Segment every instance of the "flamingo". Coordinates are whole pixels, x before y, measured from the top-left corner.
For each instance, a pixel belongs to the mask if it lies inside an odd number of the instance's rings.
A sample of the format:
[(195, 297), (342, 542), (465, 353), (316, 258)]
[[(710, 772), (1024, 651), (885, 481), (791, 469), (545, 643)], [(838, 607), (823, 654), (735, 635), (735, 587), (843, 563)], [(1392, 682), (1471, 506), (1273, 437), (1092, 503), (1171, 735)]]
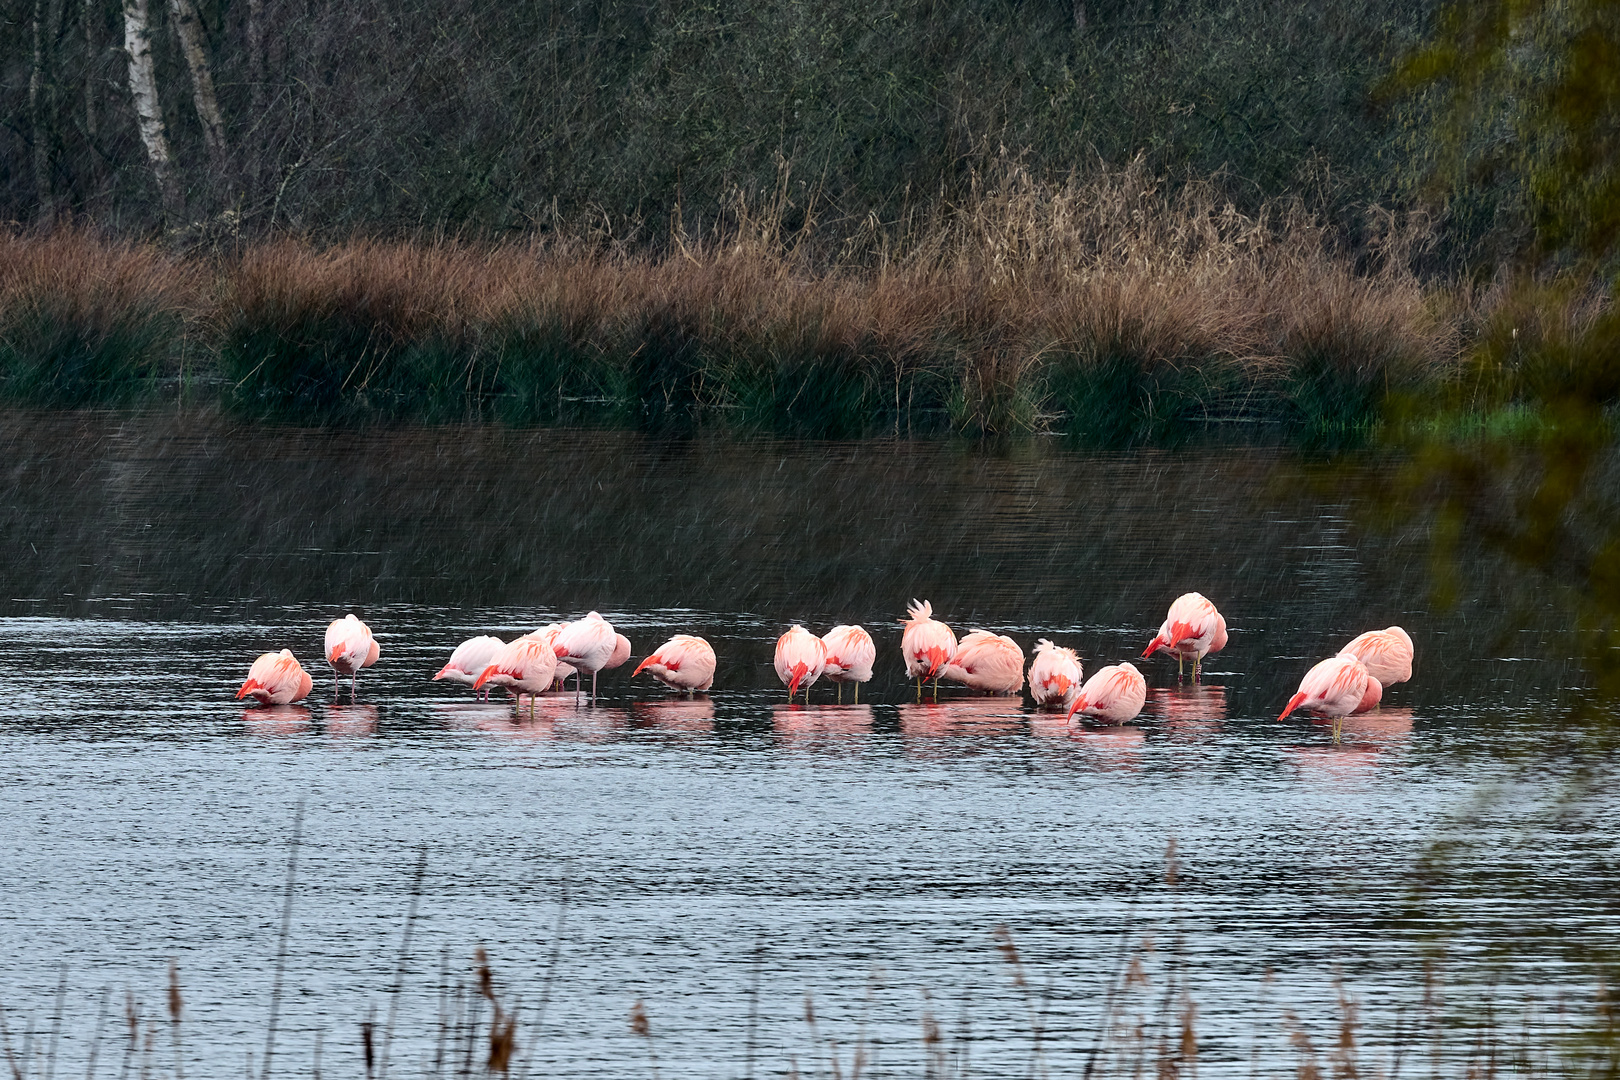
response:
[(615, 647), (608, 661), (604, 666), (603, 670), (611, 670), (619, 667), (628, 661), (631, 653), (631, 643), (625, 635), (615, 632)]
[(1225, 619), (1210, 601), (1197, 592), (1189, 592), (1177, 598), (1170, 607), (1168, 614), (1157, 635), (1144, 650), (1142, 657), (1147, 658), (1160, 648), (1178, 656), (1178, 681), (1183, 673), (1184, 660), (1193, 659), (1195, 681), (1200, 675), (1202, 657), (1225, 648), (1228, 637)]
[(942, 678), (961, 683), (973, 689), (999, 695), (1009, 695), (1022, 690), (1024, 680), (1023, 669), (1024, 655), (1020, 647), (1009, 637), (974, 628), (959, 642), (953, 659), (941, 671)]
[(283, 705), (303, 700), (312, 690), (312, 679), (289, 650), (284, 649), (277, 653), (264, 653), (255, 660), (246, 679), (236, 696), (236, 701), (249, 696), (266, 705)]
[[(1382, 686), (1358, 658), (1342, 652), (1313, 666), (1301, 681), (1299, 690), (1290, 700), (1278, 719), (1282, 720), (1297, 709), (1304, 709), (1338, 721), (1351, 713), (1368, 711), (1377, 705), (1382, 696)], [(1334, 734), (1336, 738), (1339, 730), (1336, 722)]]
[[(540, 636), (555, 650), (557, 637), (570, 623), (553, 622), (533, 632), (535, 636)], [(565, 685), (566, 679), (577, 674), (575, 668), (559, 660), (555, 669), (553, 689), (561, 689)]]
[(686, 691), (689, 698), (696, 691), (707, 691), (712, 685), (716, 667), (716, 656), (710, 644), (703, 638), (684, 634), (677, 634), (642, 661), (632, 673), (632, 677), (646, 670), (657, 680), (674, 689)]
[(1080, 694), (1083, 675), (1082, 665), (1074, 650), (1057, 646), (1047, 639), (1039, 639), (1036, 646), (1035, 658), (1030, 667), (1028, 677), (1032, 695), (1038, 707), (1055, 707), (1067, 710)]
[(1084, 685), (1079, 695), (1069, 707), (1067, 718), (1072, 719), (1075, 713), (1101, 720), (1109, 724), (1123, 724), (1140, 714), (1146, 699), (1146, 682), (1139, 670), (1130, 662), (1100, 668)]
[[(495, 653), (506, 644), (499, 637), (480, 636), (467, 639), (456, 648), (447, 664), (433, 676), (433, 680), (447, 679), (471, 686), (488, 665)], [(487, 700), (487, 689), (483, 695)]]
[(826, 650), (825, 676), (838, 686), (838, 699), (841, 704), (841, 687), (844, 682), (854, 683), (854, 702), (859, 703), (859, 685), (872, 678), (876, 649), (870, 634), (858, 625), (838, 625), (821, 638)]
[(476, 691), (489, 682), (504, 686), (516, 693), (520, 709), (523, 694), (529, 694), (531, 719), (534, 715), (536, 696), (551, 687), (557, 660), (551, 646), (537, 633), (518, 638), (503, 646), (494, 655), (472, 685)]
[(932, 618), (932, 608), (930, 602), (913, 600), (907, 610), (909, 618), (901, 621), (905, 624), (902, 640), (902, 651), (905, 659), (907, 675), (918, 679), (917, 699), (920, 703), (922, 683), (928, 679), (935, 680), (935, 699), (938, 693), (938, 679), (942, 670), (955, 656), (957, 645), (955, 636), (947, 625)]
[(1412, 678), (1414, 650), (1410, 636), (1400, 626), (1392, 626), (1383, 630), (1369, 631), (1358, 636), (1340, 650), (1340, 655), (1348, 655), (1359, 659), (1383, 689)]
[[(368, 626), (351, 613), (329, 624), (325, 636), (325, 650), (328, 662), (338, 676), (346, 674), (351, 676), (351, 701), (354, 697), (358, 670), (376, 664), (380, 654), (379, 647)], [(335, 685), (334, 700), (338, 693)]]
[(617, 647), (617, 636), (612, 626), (595, 611), (591, 611), (582, 619), (566, 624), (556, 635), (552, 644), (557, 659), (564, 661), (576, 671), (576, 699), (579, 694), (583, 671), (589, 670), (593, 677), (592, 704), (597, 700), (597, 673), (607, 666)]
[(774, 667), (781, 681), (789, 688), (789, 702), (802, 686), (808, 704), (808, 690), (825, 670), (827, 649), (823, 641), (796, 623), (778, 639), (775, 650)]

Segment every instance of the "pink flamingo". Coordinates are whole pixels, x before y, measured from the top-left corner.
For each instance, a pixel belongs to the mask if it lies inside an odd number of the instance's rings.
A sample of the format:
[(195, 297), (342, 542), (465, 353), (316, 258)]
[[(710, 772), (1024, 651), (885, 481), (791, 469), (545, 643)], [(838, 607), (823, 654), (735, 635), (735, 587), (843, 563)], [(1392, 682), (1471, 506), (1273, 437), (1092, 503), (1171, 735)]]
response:
[(1046, 639), (1039, 639), (1036, 646), (1035, 658), (1030, 667), (1028, 676), (1032, 695), (1038, 708), (1060, 708), (1067, 711), (1081, 692), (1083, 669), (1076, 652), (1070, 648), (1059, 647)]
[(902, 639), (902, 649), (908, 677), (918, 678), (916, 701), (920, 702), (922, 683), (930, 678), (935, 682), (935, 697), (937, 701), (939, 675), (943, 669), (955, 656), (957, 645), (956, 637), (947, 625), (932, 618), (931, 603), (913, 600), (907, 610), (909, 618), (902, 621), (905, 627)]
[[(570, 624), (559, 622), (553, 622), (533, 632), (535, 636), (539, 636), (551, 646), (555, 653), (557, 636)], [(566, 679), (577, 674), (576, 669), (560, 660), (558, 660), (554, 676), (553, 689), (563, 689)]]
[[(435, 681), (445, 679), (471, 686), (489, 664), (495, 653), (506, 644), (499, 637), (480, 636), (465, 640), (456, 648), (447, 664), (431, 678)], [(484, 690), (483, 695), (486, 700), (488, 691)]]
[(1381, 698), (1382, 686), (1369, 672), (1365, 665), (1356, 657), (1342, 653), (1312, 666), (1300, 683), (1299, 690), (1290, 700), (1278, 719), (1282, 720), (1299, 708), (1337, 720), (1356, 712), (1366, 711), (1376, 706)]
[(259, 656), (252, 665), (248, 676), (236, 696), (236, 701), (250, 696), (264, 705), (283, 705), (298, 701), (306, 697), (312, 689), (312, 679), (289, 650), (284, 649), (277, 653), (266, 653)]
[(631, 644), (628, 638), (620, 633), (615, 633), (615, 647), (608, 661), (604, 666), (603, 670), (610, 670), (618, 668), (628, 661), (632, 650)]
[(534, 717), (535, 697), (551, 687), (557, 660), (551, 647), (540, 635), (532, 634), (518, 638), (499, 649), (472, 685), (476, 691), (489, 682), (505, 687), (517, 695), (517, 707), (521, 708), (523, 694), (529, 694), (530, 717)]
[(1392, 626), (1382, 630), (1369, 631), (1358, 636), (1340, 650), (1340, 655), (1350, 655), (1361, 661), (1371, 675), (1385, 688), (1411, 679), (1413, 670), (1414, 648), (1410, 636), (1400, 626)]
[(826, 650), (825, 676), (838, 687), (838, 700), (841, 704), (841, 687), (844, 682), (854, 683), (854, 702), (859, 705), (859, 685), (872, 678), (876, 649), (872, 638), (860, 625), (837, 625), (821, 638)]
[[(376, 664), (380, 654), (379, 647), (368, 626), (351, 613), (329, 624), (325, 636), (325, 650), (328, 662), (338, 676), (348, 674), (351, 678), (351, 701), (354, 697), (358, 670)], [(337, 693), (335, 685), (334, 700)]]
[(641, 662), (632, 673), (632, 677), (646, 670), (657, 680), (674, 689), (685, 691), (690, 698), (695, 691), (708, 691), (712, 685), (717, 663), (715, 652), (704, 638), (678, 633)]
[(1010, 637), (975, 628), (959, 642), (954, 657), (941, 671), (942, 678), (961, 683), (972, 689), (998, 695), (1009, 695), (1022, 690), (1024, 655), (1019, 647)]
[(1197, 592), (1189, 592), (1179, 597), (1172, 603), (1167, 616), (1158, 633), (1141, 655), (1144, 659), (1160, 648), (1178, 657), (1178, 681), (1182, 676), (1185, 659), (1193, 659), (1195, 680), (1200, 676), (1202, 657), (1225, 648), (1228, 638), (1225, 619), (1210, 601)]
[(1076, 713), (1112, 724), (1123, 724), (1140, 714), (1146, 699), (1146, 681), (1135, 665), (1127, 662), (1099, 669), (1084, 685), (1079, 695), (1070, 706), (1067, 717), (1071, 719)]
[(788, 687), (790, 703), (802, 685), (805, 692), (805, 700), (808, 705), (808, 690), (826, 669), (826, 648), (822, 640), (801, 626), (796, 624), (778, 638), (775, 649), (774, 666), (781, 681)]
[(597, 675), (608, 663), (617, 648), (617, 636), (612, 626), (595, 611), (591, 611), (582, 619), (566, 624), (555, 637), (552, 644), (557, 659), (563, 661), (576, 670), (576, 699), (580, 692), (583, 672), (589, 670), (593, 675), (592, 705), (597, 699)]

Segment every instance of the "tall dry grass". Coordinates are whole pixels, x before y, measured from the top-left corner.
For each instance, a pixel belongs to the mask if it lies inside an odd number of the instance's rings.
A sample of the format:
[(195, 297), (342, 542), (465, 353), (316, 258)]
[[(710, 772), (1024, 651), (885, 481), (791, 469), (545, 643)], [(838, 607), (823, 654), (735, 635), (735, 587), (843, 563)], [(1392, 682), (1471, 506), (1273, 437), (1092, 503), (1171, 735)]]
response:
[(1215, 184), (1165, 184), (1138, 166), (1045, 185), (1010, 167), (959, 204), (939, 204), (893, 223), (871, 222), (837, 245), (823, 244), (813, 218), (789, 233), (781, 204), (736, 205), (724, 224), (677, 235), (667, 250), (632, 249), (600, 238), (539, 238), (501, 245), (360, 240), (323, 247), (285, 238), (231, 253), (166, 254), (153, 248), (101, 243), (82, 233), (3, 241), (31, 269), (0, 277), (0, 325), (9, 328), (2, 378), (13, 398), (73, 399), (48, 388), (73, 382), (60, 338), (105, 342), (96, 356), (124, 356), (128, 382), (175, 368), (174, 335), (200, 343), (221, 396), (239, 409), (321, 417), (379, 414), (437, 420), (496, 418), (518, 423), (721, 424), (789, 433), (844, 435), (948, 429), (985, 433), (1057, 430), (1100, 441), (1173, 437), (1208, 421), (1264, 420), (1315, 433), (1365, 429), (1390, 393), (1443, 384), (1463, 372), (1466, 346), (1499, 298), (1420, 278), (1413, 265), (1435, 235), (1425, 218), (1384, 215), (1353, 250), (1296, 202), (1273, 202), (1251, 217), (1220, 199)]

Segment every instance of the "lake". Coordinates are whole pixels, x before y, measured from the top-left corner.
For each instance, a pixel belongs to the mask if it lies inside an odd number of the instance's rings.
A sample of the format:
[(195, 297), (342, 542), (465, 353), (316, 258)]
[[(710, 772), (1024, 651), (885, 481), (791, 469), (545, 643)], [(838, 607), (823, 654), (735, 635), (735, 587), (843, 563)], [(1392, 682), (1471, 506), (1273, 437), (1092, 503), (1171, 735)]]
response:
[[(516, 1011), (520, 1071), (555, 1076), (1064, 1075), (1116, 1070), (1179, 1034), (1193, 1002), (1200, 1071), (1249, 1076), (1329, 1058), (1351, 999), (1362, 1062), (1387, 1068), (1425, 1024), (1455, 1032), (1437, 1051), (1449, 1062), (1481, 1053), (1480, 1028), (1544, 1032), (1591, 1008), (1594, 951), (1614, 947), (1613, 796), (1599, 791), (1554, 824), (1537, 825), (1563, 779), (1549, 724), (1581, 673), (1555, 601), (1480, 553), (1467, 553), (1455, 605), (1432, 606), (1426, 527), (1376, 518), (1371, 501), (1399, 465), (1372, 457), (1330, 463), (1267, 447), (1081, 453), (1055, 440), (824, 443), (489, 428), (295, 429), (202, 415), (0, 412), (0, 821), (0, 1017), (24, 1076), (132, 1067), (200, 1076), (262, 1068), (274, 1006), (274, 1072), (366, 1076), (360, 1025), (373, 1023), (374, 1071), (414, 1076), (481, 1062), (489, 1004), (472, 992), (474, 949), (486, 949), (504, 1014)], [(1073, 727), (1018, 700), (949, 689), (919, 705), (899, 663), (899, 620), (915, 596), (950, 624), (1075, 646), (1089, 671), (1140, 654), (1175, 595), (1194, 588), (1216, 601), (1232, 630), (1198, 685), (1178, 684), (1171, 660), (1139, 661), (1152, 687), (1144, 715), (1124, 728)], [(465, 636), (515, 633), (598, 609), (644, 654), (677, 631), (703, 634), (721, 660), (712, 693), (688, 702), (622, 668), (603, 675), (597, 705), (550, 694), (530, 717), (429, 678)], [(1343, 727), (1278, 714), (1305, 670), (1358, 632), (1398, 622), (1416, 639), (1416, 677)], [(854, 707), (817, 685), (808, 706), (790, 706), (771, 666), (773, 639), (792, 623), (863, 622), (878, 640), (878, 671)], [(316, 690), (300, 707), (249, 709), (232, 698), (256, 654), (287, 646), (306, 663)], [(371, 624), (382, 650), (351, 703), (320, 659), (325, 623), (351, 610)], [(273, 1004), (295, 814), (303, 806), (279, 995)], [(184, 1003), (178, 1029), (166, 1012), (171, 959)], [(1417, 869), (1447, 836), (1467, 842)]]

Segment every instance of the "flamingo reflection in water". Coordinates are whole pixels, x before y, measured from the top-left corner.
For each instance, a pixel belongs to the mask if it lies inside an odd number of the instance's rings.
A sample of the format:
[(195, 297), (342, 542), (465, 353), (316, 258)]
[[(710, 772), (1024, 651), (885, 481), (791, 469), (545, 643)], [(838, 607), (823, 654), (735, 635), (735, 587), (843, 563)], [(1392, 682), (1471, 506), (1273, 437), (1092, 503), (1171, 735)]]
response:
[(1396, 753), (1411, 739), (1414, 729), (1414, 710), (1403, 708), (1356, 714), (1341, 718), (1317, 718), (1312, 721), (1312, 727), (1327, 732), (1332, 740), (1326, 745), (1298, 746), (1286, 749), (1285, 755), (1302, 773), (1335, 781), (1356, 781), (1371, 775), (1386, 757)]
[(309, 708), (296, 705), (278, 705), (245, 709), (241, 718), (249, 734), (261, 737), (286, 737), (310, 734), (313, 730), (312, 717)]
[(691, 699), (671, 698), (648, 702), (636, 702), (632, 707), (630, 718), (631, 727), (648, 728), (678, 733), (704, 734), (714, 730), (714, 705), (711, 699), (704, 697)]
[(967, 698), (954, 699), (939, 703), (914, 704), (904, 703), (897, 706), (901, 734), (911, 739), (926, 740), (941, 738), (985, 738), (1022, 735), (1026, 729), (1026, 719), (1019, 700), (1006, 698)]
[(369, 737), (376, 734), (379, 724), (380, 714), (377, 706), (368, 704), (349, 704), (345, 705), (331, 705), (326, 710), (324, 720), (325, 731), (330, 736), (349, 738)]
[(1065, 715), (1038, 711), (1028, 716), (1031, 733), (1053, 751), (1069, 753), (1077, 749), (1085, 753), (1084, 764), (1086, 768), (1103, 771), (1135, 771), (1142, 766), (1142, 752), (1147, 738), (1143, 729), (1129, 724), (1093, 727), (1071, 722)]
[(1171, 688), (1154, 688), (1149, 691), (1146, 711), (1161, 721), (1171, 739), (1180, 742), (1196, 742), (1213, 738), (1221, 732), (1228, 713), (1226, 692), (1224, 686), (1193, 684)]
[(799, 749), (812, 749), (826, 752), (855, 750), (864, 744), (864, 737), (872, 734), (875, 717), (873, 709), (868, 705), (814, 705), (810, 706), (778, 705), (772, 707), (773, 730), (784, 745)]

